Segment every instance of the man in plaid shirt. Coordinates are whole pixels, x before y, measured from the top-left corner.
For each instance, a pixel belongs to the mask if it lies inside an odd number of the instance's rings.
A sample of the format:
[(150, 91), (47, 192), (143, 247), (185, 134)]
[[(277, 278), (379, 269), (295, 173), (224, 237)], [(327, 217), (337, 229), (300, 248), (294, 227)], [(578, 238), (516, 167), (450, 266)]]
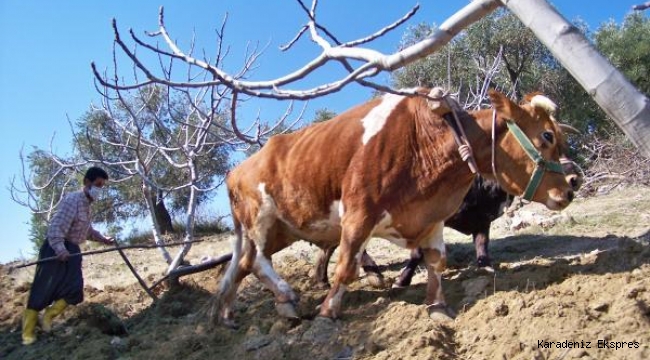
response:
[(49, 261), (38, 265), (31, 288), (28, 303), (23, 316), (23, 328), (22, 337), (24, 346), (31, 344), (36, 340), (35, 331), (39, 311), (45, 309), (41, 326), (43, 330), (47, 332), (51, 330), (53, 318), (61, 314), (68, 305), (75, 305), (83, 301), (83, 290), (82, 261), (81, 256), (69, 256), (80, 253), (79, 245), (88, 239), (109, 245), (114, 243), (113, 239), (105, 237), (91, 227), (92, 216), (90, 206), (98, 197), (109, 176), (102, 168), (92, 167), (87, 170), (84, 179), (84, 186), (80, 190), (67, 194), (59, 205), (56, 213), (50, 223), (47, 232), (47, 237), (42, 246), (39, 253), (39, 259), (56, 256), (58, 261)]

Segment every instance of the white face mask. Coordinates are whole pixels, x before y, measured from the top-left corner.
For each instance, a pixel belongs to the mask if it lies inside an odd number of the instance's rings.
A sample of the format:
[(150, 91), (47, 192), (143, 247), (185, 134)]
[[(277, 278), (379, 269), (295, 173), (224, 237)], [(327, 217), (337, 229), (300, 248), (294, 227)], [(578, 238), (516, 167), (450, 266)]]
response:
[(88, 191), (88, 195), (94, 200), (97, 200), (99, 197), (101, 193), (101, 188), (95, 186), (91, 186)]

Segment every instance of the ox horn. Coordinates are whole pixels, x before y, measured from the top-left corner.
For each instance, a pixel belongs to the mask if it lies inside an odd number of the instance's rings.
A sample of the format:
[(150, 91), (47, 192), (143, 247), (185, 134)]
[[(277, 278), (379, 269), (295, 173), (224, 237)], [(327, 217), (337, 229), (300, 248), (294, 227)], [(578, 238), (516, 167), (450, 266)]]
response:
[(583, 133), (580, 131), (576, 128), (570, 125), (562, 123), (558, 123), (559, 128), (565, 133), (572, 133), (577, 135), (581, 135)]
[(551, 100), (547, 97), (543, 95), (534, 95), (530, 101), (530, 104), (535, 108), (540, 109), (546, 112), (550, 115), (554, 115), (557, 111), (558, 106)]

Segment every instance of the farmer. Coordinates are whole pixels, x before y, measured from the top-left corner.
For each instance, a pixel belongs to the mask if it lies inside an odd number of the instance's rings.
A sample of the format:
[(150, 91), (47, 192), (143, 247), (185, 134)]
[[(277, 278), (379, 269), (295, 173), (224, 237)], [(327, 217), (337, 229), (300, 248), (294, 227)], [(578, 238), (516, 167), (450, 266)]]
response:
[(109, 245), (114, 243), (113, 239), (102, 235), (91, 226), (91, 212), (90, 205), (97, 200), (102, 188), (109, 177), (103, 169), (96, 167), (90, 167), (84, 177), (82, 189), (66, 195), (59, 205), (57, 211), (51, 221), (46, 233), (47, 237), (39, 251), (39, 259), (56, 256), (56, 260), (44, 262), (37, 266), (28, 301), (23, 317), (22, 338), (24, 345), (30, 345), (36, 341), (35, 331), (39, 311), (45, 309), (41, 325), (43, 331), (48, 332), (52, 329), (52, 320), (64, 311), (68, 305), (75, 305), (83, 301), (83, 291), (82, 260), (81, 256), (70, 256), (81, 252), (79, 245), (88, 239)]

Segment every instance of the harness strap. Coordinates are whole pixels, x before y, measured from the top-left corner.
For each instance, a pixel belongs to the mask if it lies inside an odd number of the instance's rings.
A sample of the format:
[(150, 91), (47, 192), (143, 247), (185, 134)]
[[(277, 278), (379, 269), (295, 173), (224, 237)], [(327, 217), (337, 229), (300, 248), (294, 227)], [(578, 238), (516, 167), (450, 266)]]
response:
[[(447, 93), (443, 98), (446, 103), (451, 110), (452, 115), (455, 121), (457, 127), (460, 133), (460, 140), (463, 144), (459, 144), (459, 152), (463, 160), (467, 162), (470, 169), (473, 174), (478, 173), (478, 167), (476, 163), (473, 155), (473, 151), (467, 137), (461, 122), (458, 116), (456, 111), (457, 105), (454, 100), (450, 101), (448, 100), (449, 95)], [(452, 125), (452, 129), (456, 130)]]
[(442, 88), (438, 87), (431, 90), (426, 96), (429, 106), (433, 109), (437, 109), (440, 105), (435, 102), (445, 101), (444, 102), (447, 108), (451, 110), (453, 121), (448, 117), (448, 113), (441, 116), (447, 123), (450, 127), (460, 155), (463, 161), (467, 162), (471, 172), (475, 175), (478, 171), (478, 166), (477, 166), (473, 155), (473, 151), (467, 137), (457, 112), (461, 109), (455, 99), (450, 99), (450, 94), (443, 91)]
[(515, 137), (526, 153), (535, 164), (535, 168), (528, 184), (522, 196), (522, 198), (530, 202), (540, 184), (545, 172), (552, 172), (564, 174), (563, 166), (558, 162), (545, 160), (540, 153), (535, 147), (527, 136), (523, 132), (519, 126), (513, 120), (506, 120), (506, 123), (510, 131)]
[[(543, 158), (541, 154), (517, 124), (512, 120), (507, 119), (506, 124), (509, 130), (514, 136), (529, 157), (534, 162), (535, 167), (528, 184), (521, 197), (527, 201), (531, 201), (537, 189), (541, 183), (543, 176), (545, 172), (552, 172), (564, 174), (563, 168), (560, 162), (550, 161)], [(498, 184), (499, 180), (496, 167), (496, 126), (497, 114), (496, 109), (493, 110), (491, 135), (492, 139), (492, 172)]]

